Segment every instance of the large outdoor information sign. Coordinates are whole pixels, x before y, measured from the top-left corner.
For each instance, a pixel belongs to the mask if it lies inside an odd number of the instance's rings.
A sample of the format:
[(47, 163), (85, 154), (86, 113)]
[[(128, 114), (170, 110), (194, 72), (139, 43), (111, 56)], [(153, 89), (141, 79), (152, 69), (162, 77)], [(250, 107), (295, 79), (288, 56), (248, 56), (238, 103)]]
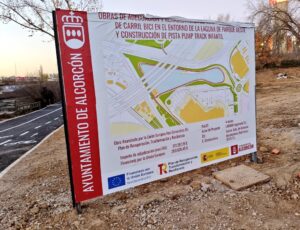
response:
[(73, 192), (77, 203), (88, 199), (118, 191), (180, 173), (251, 153), (256, 151), (255, 79), (254, 29), (252, 24), (235, 23), (231, 24), (211, 21), (191, 20), (177, 17), (165, 18), (117, 13), (91, 13), (57, 10), (55, 14), (57, 48), (65, 100), (66, 127)]

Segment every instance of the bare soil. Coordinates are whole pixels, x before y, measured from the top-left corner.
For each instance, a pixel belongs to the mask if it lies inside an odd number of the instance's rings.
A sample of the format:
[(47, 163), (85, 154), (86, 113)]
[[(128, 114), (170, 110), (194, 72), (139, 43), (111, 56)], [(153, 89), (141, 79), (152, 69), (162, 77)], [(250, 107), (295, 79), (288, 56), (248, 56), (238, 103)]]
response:
[[(254, 164), (249, 161), (248, 157), (244, 157), (190, 172), (114, 194), (88, 202), (83, 205), (83, 213), (78, 216), (73, 209), (71, 203), (64, 134), (62, 128), (10, 171), (0, 181), (0, 229), (221, 229), (273, 229), (300, 229), (300, 179), (296, 176), (300, 171), (300, 68), (265, 70), (257, 72), (257, 114), (259, 157), (263, 160), (263, 164)], [(265, 184), (255, 186), (239, 192), (230, 189), (223, 185), (212, 177), (212, 172), (239, 164), (245, 164), (271, 176), (272, 180)], [(280, 72), (287, 72), (290, 78), (277, 80), (275, 76)], [(274, 148), (280, 149), (280, 153), (276, 155), (271, 153)]]

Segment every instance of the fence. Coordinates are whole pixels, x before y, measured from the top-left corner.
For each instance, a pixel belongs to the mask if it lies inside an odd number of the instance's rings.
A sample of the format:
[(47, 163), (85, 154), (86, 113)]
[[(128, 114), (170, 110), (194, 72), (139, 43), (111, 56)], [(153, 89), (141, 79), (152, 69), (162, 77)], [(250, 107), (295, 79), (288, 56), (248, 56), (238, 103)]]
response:
[(14, 99), (8, 99), (0, 101), (0, 113), (9, 113), (22, 112), (26, 112), (41, 108), (41, 102), (23, 103), (21, 103)]
[(16, 111), (20, 112), (33, 110), (35, 109), (39, 109), (41, 107), (41, 103), (39, 102), (35, 102), (33, 103), (25, 104), (21, 105), (17, 105), (16, 107)]

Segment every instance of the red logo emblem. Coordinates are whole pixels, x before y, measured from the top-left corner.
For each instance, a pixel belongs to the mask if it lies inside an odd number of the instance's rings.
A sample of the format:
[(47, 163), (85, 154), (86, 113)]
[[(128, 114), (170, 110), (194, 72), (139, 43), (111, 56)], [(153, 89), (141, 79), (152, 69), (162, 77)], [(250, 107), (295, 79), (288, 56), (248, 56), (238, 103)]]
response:
[(64, 41), (67, 46), (72, 49), (77, 49), (81, 48), (84, 44), (85, 42), (84, 31), (83, 22), (83, 18), (79, 16), (74, 16), (74, 12), (70, 12), (70, 15), (66, 15), (62, 17), (63, 27), (63, 33)]
[(233, 145), (235, 146), (231, 146), (231, 155), (235, 155), (238, 154), (239, 150), (238, 152), (238, 145)]
[(166, 163), (163, 163), (158, 165), (159, 169), (160, 176), (161, 175), (166, 174), (169, 172), (167, 171), (168, 167)]

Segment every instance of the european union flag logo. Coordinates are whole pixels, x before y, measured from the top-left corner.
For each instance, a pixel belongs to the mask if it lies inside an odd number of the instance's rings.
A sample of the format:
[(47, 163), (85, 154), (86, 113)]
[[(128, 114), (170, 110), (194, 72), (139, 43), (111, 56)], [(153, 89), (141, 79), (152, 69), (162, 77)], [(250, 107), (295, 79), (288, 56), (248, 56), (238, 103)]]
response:
[(125, 179), (125, 174), (120, 174), (122, 175), (119, 175), (111, 177), (108, 178), (108, 188), (111, 189), (122, 186), (126, 184)]

